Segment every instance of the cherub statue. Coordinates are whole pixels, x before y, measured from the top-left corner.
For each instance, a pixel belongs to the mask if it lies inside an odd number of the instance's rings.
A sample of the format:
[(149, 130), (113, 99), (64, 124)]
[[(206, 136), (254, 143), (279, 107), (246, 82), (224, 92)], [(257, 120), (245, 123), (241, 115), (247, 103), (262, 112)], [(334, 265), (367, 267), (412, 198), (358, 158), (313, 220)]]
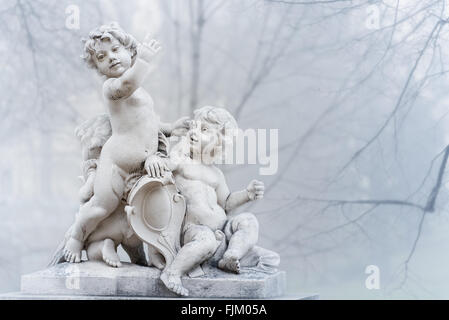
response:
[[(115, 211), (97, 225), (96, 229), (86, 238), (84, 249), (85, 249), (89, 260), (102, 260), (109, 265), (113, 267), (120, 267), (121, 263), (117, 251), (117, 247), (121, 245), (130, 258), (131, 263), (142, 265), (148, 265), (145, 254), (142, 241), (137, 237), (128, 223), (124, 209), (125, 203), (119, 205)], [(108, 114), (103, 114), (88, 120), (81, 124), (75, 131), (76, 136), (80, 139), (83, 157), (83, 176), (81, 177), (84, 183), (79, 192), (81, 205), (90, 200), (93, 195), (94, 184), (98, 160), (100, 156), (102, 148), (107, 140), (111, 137), (112, 131), (110, 120)], [(167, 156), (168, 146), (168, 139), (159, 131), (158, 151), (157, 154), (163, 156)], [(127, 177), (126, 182), (125, 193), (131, 189), (134, 183), (140, 176), (145, 174), (145, 170), (139, 170)], [(56, 252), (50, 264), (53, 265), (64, 261), (63, 251), (65, 243), (64, 241)], [(151, 259), (151, 264), (162, 269), (162, 263), (158, 258), (157, 252), (150, 252), (154, 249), (149, 246), (149, 256)], [(71, 236), (71, 227), (66, 234), (66, 240)], [(122, 200), (126, 200), (126, 194)]]
[[(85, 155), (85, 161), (91, 160), (85, 167), (85, 178), (86, 182), (80, 193), (82, 204), (66, 239), (63, 252), (65, 260), (69, 262), (81, 262), (81, 253), (86, 241), (97, 226), (119, 207), (126, 187), (125, 180), (129, 174), (142, 168), (147, 158), (156, 154), (158, 150), (160, 131), (169, 136), (174, 129), (184, 126), (185, 119), (181, 119), (172, 124), (162, 123), (154, 111), (152, 97), (140, 86), (149, 72), (150, 64), (161, 48), (156, 39), (140, 44), (130, 35), (124, 32), (116, 22), (100, 27), (91, 32), (84, 46), (84, 59), (90, 67), (94, 68), (105, 77), (103, 92), (110, 120), (111, 134), (107, 139), (101, 138), (98, 143), (92, 143), (91, 154)], [(109, 264), (113, 266), (119, 265), (115, 260)], [(88, 126), (82, 130), (96, 130)], [(99, 118), (100, 124), (105, 125), (105, 121)], [(152, 158), (152, 162), (158, 162), (157, 158)], [(106, 130), (107, 125), (100, 130)]]
[[(226, 213), (250, 201), (262, 199), (264, 192), (264, 184), (257, 180), (251, 181), (246, 189), (231, 193), (221, 170), (214, 165), (214, 161), (221, 156), (221, 149), (223, 140), (229, 137), (228, 133), (237, 128), (236, 120), (223, 108), (204, 107), (195, 111), (194, 116), (190, 129), (178, 145), (173, 148), (169, 159), (164, 159), (165, 164), (164, 168), (170, 169), (174, 174), (176, 184), (181, 194), (185, 197), (187, 206), (181, 237), (182, 246), (171, 264), (165, 268), (161, 275), (161, 279), (168, 289), (180, 295), (187, 296), (189, 291), (182, 286), (181, 277), (213, 256), (225, 236), (228, 247), (218, 263), (218, 267), (224, 270), (239, 273), (241, 261), (245, 259), (247, 264), (255, 266), (260, 263), (261, 255), (265, 257), (265, 261), (273, 267), (279, 265), (279, 256), (274, 252), (255, 246), (258, 239), (258, 221), (252, 213), (244, 213), (228, 218)], [(152, 157), (156, 163), (157, 158)], [(254, 254), (258, 255), (254, 260)]]

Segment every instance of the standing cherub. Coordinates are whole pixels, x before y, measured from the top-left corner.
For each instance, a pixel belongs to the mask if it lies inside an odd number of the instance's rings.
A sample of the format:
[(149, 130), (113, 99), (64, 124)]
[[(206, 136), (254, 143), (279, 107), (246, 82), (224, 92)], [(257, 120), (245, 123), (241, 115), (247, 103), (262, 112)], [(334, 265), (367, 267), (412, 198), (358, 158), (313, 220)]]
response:
[[(174, 147), (170, 155), (170, 159), (164, 159), (167, 167), (173, 171), (177, 187), (186, 200), (187, 208), (181, 238), (183, 244), (172, 263), (161, 273), (161, 279), (168, 289), (180, 295), (187, 296), (189, 291), (182, 286), (181, 277), (195, 267), (212, 257), (223, 239), (226, 235), (227, 248), (217, 266), (223, 270), (239, 273), (241, 260), (247, 258), (255, 266), (267, 262), (275, 267), (279, 262), (279, 256), (274, 252), (255, 246), (258, 239), (258, 221), (252, 213), (242, 213), (228, 218), (227, 213), (248, 202), (262, 198), (264, 193), (264, 183), (253, 179), (245, 189), (231, 193), (221, 170), (213, 164), (221, 154), (223, 142), (237, 126), (234, 118), (224, 108), (205, 107), (195, 111), (195, 118), (188, 133), (180, 143)], [(159, 160), (154, 157), (150, 157), (148, 163)]]
[(80, 262), (84, 242), (98, 225), (102, 221), (115, 211), (121, 201), (125, 187), (125, 177), (130, 173), (140, 169), (147, 158), (156, 154), (158, 147), (158, 134), (160, 130), (170, 136), (171, 131), (182, 126), (185, 120), (181, 119), (172, 124), (162, 123), (153, 108), (153, 101), (151, 97), (141, 86), (149, 71), (150, 63), (161, 48), (158, 42), (154, 40), (140, 44), (130, 35), (124, 32), (116, 22), (100, 27), (90, 33), (84, 47), (84, 60), (106, 78), (103, 87), (103, 93), (110, 119), (113, 134), (107, 140), (102, 148), (93, 180), (93, 196), (81, 206), (71, 230), (64, 249), (65, 260), (69, 262)]

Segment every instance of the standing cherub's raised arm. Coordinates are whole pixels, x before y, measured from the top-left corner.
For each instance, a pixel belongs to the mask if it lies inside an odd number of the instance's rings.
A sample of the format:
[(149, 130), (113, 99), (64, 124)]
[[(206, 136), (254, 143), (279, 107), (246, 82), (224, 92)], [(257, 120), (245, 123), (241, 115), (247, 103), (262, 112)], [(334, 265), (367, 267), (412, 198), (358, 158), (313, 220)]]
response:
[[(161, 47), (158, 41), (153, 39), (147, 42), (145, 41), (137, 46), (137, 56), (134, 65), (123, 73), (119, 78), (111, 78), (105, 81), (103, 88), (104, 95), (109, 99), (114, 100), (125, 99), (132, 95), (141, 85), (149, 71), (149, 64), (155, 55), (160, 51)], [(148, 35), (145, 39), (149, 39)]]

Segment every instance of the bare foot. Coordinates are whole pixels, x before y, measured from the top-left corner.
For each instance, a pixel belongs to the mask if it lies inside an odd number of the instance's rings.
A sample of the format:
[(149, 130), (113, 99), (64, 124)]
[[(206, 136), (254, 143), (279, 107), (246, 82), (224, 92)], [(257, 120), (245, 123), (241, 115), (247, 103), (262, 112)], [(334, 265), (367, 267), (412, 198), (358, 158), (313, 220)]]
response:
[(223, 257), (218, 263), (218, 267), (221, 269), (239, 274), (240, 272), (240, 264), (239, 260), (236, 255), (227, 251), (227, 252), (224, 253)]
[(113, 267), (121, 267), (121, 264), (120, 259), (116, 251), (114, 242), (110, 239), (106, 239), (105, 238), (104, 243), (102, 250), (102, 257), (104, 262)]
[(65, 260), (70, 263), (77, 263), (81, 262), (81, 251), (83, 247), (83, 243), (75, 238), (71, 237), (67, 242), (66, 244), (63, 252)]
[(173, 273), (167, 272), (169, 271), (165, 271), (161, 274), (160, 278), (166, 287), (171, 291), (179, 295), (184, 296), (188, 296), (188, 290), (182, 286), (181, 277)]

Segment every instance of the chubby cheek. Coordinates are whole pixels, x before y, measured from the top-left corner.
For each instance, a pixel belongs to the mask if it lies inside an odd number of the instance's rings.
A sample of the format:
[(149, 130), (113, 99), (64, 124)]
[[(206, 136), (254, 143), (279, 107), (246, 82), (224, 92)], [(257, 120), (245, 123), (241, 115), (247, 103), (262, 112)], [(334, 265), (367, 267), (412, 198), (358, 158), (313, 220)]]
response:
[(96, 62), (97, 69), (103, 74), (107, 74), (108, 69), (106, 64), (102, 62)]
[(210, 146), (211, 144), (215, 144), (216, 140), (214, 136), (212, 135), (206, 134), (202, 134), (201, 137), (201, 145), (203, 148), (207, 146)]
[(122, 66), (126, 69), (128, 69), (131, 65), (132, 60), (131, 57), (130, 53), (125, 50), (122, 50), (118, 57), (118, 58), (121, 62)]

